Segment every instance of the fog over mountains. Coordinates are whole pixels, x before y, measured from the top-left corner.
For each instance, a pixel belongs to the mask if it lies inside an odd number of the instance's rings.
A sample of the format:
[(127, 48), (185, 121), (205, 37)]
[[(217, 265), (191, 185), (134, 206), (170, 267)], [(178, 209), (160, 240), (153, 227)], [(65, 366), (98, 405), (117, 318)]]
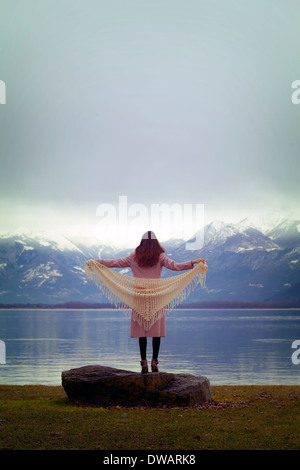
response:
[[(206, 289), (197, 288), (189, 297), (186, 302), (234, 301), (253, 302), (267, 301), (272, 302), (300, 302), (300, 220), (290, 217), (269, 216), (242, 220), (236, 224), (214, 221), (204, 227), (204, 244), (201, 250), (194, 251), (186, 250), (185, 240), (170, 240), (163, 244), (169, 257), (179, 262), (204, 256), (209, 267), (207, 275)], [(136, 247), (121, 251), (115, 246), (99, 245), (97, 241), (72, 238), (66, 236), (37, 233), (7, 233), (0, 236), (0, 304), (25, 303), (38, 303), (51, 304), (71, 301), (84, 302), (107, 302), (95, 285), (86, 277), (84, 269), (85, 261), (92, 258), (112, 258), (125, 256)], [(162, 276), (176, 275), (178, 273), (163, 269)], [(130, 269), (124, 269), (122, 272), (132, 275)]]

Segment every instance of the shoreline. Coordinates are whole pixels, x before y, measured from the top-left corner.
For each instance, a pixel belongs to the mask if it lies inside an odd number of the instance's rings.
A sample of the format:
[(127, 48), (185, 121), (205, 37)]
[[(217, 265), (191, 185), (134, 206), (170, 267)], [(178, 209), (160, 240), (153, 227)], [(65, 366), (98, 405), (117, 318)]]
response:
[[(262, 387), (269, 388), (267, 387), (276, 388), (280, 388), (295, 387), (300, 389), (300, 383), (296, 384), (291, 383), (279, 384), (268, 383), (264, 384), (263, 383), (247, 384), (211, 384), (211, 388), (214, 389), (225, 387), (230, 389), (237, 388), (264, 388)], [(33, 388), (39, 388), (43, 387), (48, 388), (63, 388), (62, 384), (57, 384), (55, 385), (51, 384), (37, 383), (33, 384), (27, 383), (22, 384), (6, 383), (0, 383), (0, 387), (6, 387), (10, 388), (13, 387), (20, 388), (24, 387)]]
[[(176, 310), (206, 310), (210, 309), (221, 310), (244, 310), (248, 309), (273, 310), (280, 310), (284, 309), (293, 310), (300, 310), (300, 303), (296, 302), (243, 302), (235, 301), (237, 302), (225, 301), (213, 301), (211, 302), (196, 302), (191, 304), (181, 305), (179, 309), (177, 306)], [(36, 309), (53, 310), (60, 309), (85, 310), (89, 309), (106, 310), (114, 310), (118, 311), (119, 309), (110, 304), (77, 302), (69, 301), (70, 302), (49, 304), (37, 303), (24, 303), (0, 304), (0, 310), (17, 309)]]

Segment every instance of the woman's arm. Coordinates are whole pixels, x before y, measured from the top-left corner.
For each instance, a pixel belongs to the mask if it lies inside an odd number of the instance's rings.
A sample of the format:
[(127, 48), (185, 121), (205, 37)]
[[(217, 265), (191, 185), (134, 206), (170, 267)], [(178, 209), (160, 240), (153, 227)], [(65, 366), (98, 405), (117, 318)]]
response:
[(180, 271), (185, 270), (192, 269), (193, 266), (191, 261), (187, 261), (185, 262), (179, 263), (169, 258), (164, 254), (162, 256), (162, 266), (167, 268), (168, 269), (176, 271)]
[(205, 263), (205, 259), (197, 259), (180, 263), (175, 262), (177, 261), (172, 260), (165, 255), (163, 255), (162, 260), (162, 266), (163, 266), (171, 270), (179, 271), (191, 269), (193, 268), (194, 264), (201, 262)]
[(131, 255), (129, 255), (129, 256), (121, 258), (115, 259), (95, 259), (95, 261), (107, 267), (112, 268), (114, 267), (119, 268), (130, 267), (131, 265)]

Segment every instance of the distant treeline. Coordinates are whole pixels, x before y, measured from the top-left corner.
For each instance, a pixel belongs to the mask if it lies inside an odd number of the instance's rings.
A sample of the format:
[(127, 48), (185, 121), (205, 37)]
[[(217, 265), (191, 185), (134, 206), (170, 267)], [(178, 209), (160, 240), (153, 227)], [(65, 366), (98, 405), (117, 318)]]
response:
[[(186, 309), (249, 309), (253, 308), (272, 309), (281, 308), (285, 309), (290, 308), (300, 308), (300, 302), (256, 302), (234, 301), (211, 301), (209, 302), (199, 302), (186, 304), (182, 304), (179, 308)], [(75, 301), (69, 301), (64, 303), (45, 304), (43, 303), (22, 303), (0, 304), (0, 309), (20, 308), (24, 309), (28, 308), (32, 309), (36, 308), (37, 309), (104, 309), (117, 308), (109, 303), (91, 303)]]

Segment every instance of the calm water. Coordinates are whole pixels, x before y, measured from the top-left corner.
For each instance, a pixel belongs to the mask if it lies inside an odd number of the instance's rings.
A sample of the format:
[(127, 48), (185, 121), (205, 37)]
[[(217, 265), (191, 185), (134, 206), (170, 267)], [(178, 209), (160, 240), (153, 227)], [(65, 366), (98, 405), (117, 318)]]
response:
[[(291, 357), (295, 350), (291, 348), (292, 342), (300, 339), (300, 310), (178, 310), (167, 315), (167, 336), (161, 340), (160, 361), (160, 370), (177, 373), (189, 373), (208, 376), (211, 385), (234, 384), (300, 384), (300, 365), (293, 364)], [(130, 337), (130, 320), (120, 312), (113, 310), (17, 310), (0, 310), (0, 338), (6, 344), (6, 364), (0, 365), (0, 384), (32, 384), (61, 385), (61, 371), (90, 364), (98, 364), (140, 372), (138, 340)], [(149, 358), (151, 353), (151, 338), (148, 342)]]

